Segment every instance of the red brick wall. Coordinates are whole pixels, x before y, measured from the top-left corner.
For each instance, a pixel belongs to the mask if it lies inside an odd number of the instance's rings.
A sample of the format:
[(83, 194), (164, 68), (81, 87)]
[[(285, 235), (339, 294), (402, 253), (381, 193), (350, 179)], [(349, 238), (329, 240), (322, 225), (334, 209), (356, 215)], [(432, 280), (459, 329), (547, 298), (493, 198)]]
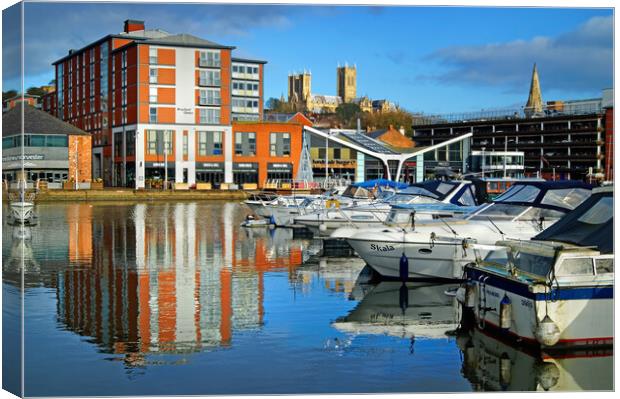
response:
[[(69, 135), (68, 140), (69, 168), (69, 180), (75, 177), (76, 156), (77, 156), (78, 174), (78, 182), (90, 182), (92, 178), (92, 137), (89, 135)], [(76, 149), (76, 141), (77, 143), (77, 152)]]

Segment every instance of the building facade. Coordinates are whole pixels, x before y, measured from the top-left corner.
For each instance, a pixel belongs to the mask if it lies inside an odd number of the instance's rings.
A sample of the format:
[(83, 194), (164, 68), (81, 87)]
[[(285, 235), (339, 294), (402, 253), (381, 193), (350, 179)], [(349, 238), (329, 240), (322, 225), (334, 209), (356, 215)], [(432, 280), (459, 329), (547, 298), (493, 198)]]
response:
[[(9, 183), (19, 180), (25, 180), (30, 185), (38, 180), (47, 181), (50, 188), (61, 188), (63, 181), (72, 181), (80, 183), (90, 183), (92, 178), (91, 169), (91, 135), (79, 129), (27, 104), (20, 103), (3, 115), (2, 125), (3, 139), (2, 146), (3, 150), (2, 169), (3, 179)], [(24, 113), (22, 126), (22, 106)], [(24, 166), (24, 175), (20, 174)]]
[(232, 137), (232, 120), (260, 120), (263, 110), (263, 81), (264, 61), (233, 58), (232, 53), (235, 47), (222, 45), (187, 34), (173, 34), (157, 29), (146, 30), (143, 21), (126, 20), (123, 33), (109, 35), (78, 50), (70, 50), (68, 55), (54, 62), (56, 70), (56, 113), (58, 117), (91, 133), (93, 140), (93, 176), (102, 177), (107, 185), (143, 188), (147, 180), (160, 177), (163, 163), (170, 165), (176, 182), (194, 183), (197, 159), (196, 146), (192, 145), (207, 136), (216, 141), (218, 137)]

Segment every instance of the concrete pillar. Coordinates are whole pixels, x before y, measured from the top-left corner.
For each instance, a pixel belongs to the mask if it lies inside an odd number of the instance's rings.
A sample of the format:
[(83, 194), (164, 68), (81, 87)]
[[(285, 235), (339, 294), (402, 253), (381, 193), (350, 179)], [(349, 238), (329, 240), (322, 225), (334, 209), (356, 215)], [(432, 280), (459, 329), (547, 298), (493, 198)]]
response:
[(224, 166), (224, 183), (233, 183), (233, 161), (234, 141), (232, 127), (228, 126), (223, 128), (224, 134), (224, 153), (225, 157)]

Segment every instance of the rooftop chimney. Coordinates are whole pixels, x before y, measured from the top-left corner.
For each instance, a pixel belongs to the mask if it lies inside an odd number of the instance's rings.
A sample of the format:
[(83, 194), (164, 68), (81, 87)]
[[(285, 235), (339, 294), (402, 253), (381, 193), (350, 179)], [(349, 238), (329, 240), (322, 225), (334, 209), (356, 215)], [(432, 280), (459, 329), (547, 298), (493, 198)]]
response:
[(129, 19), (124, 21), (124, 31), (125, 33), (129, 33), (135, 31), (140, 31), (145, 29), (144, 21), (140, 20), (133, 20)]

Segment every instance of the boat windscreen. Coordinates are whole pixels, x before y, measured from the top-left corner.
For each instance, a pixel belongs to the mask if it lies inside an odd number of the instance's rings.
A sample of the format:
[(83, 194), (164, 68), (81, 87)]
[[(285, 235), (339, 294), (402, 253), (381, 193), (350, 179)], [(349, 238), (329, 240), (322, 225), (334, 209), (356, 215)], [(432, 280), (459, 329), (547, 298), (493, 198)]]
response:
[(401, 195), (416, 196), (423, 196), (435, 199), (437, 199), (440, 197), (438, 195), (424, 188), (416, 186), (412, 186), (400, 192)]
[(570, 188), (566, 189), (549, 190), (544, 196), (541, 203), (546, 205), (550, 205), (571, 210), (574, 209), (591, 195), (591, 190), (580, 188)]
[(493, 202), (509, 202), (530, 203), (534, 202), (538, 196), (541, 190), (535, 186), (527, 185), (514, 185), (504, 193), (496, 198)]
[(554, 258), (552, 257), (518, 251), (512, 253), (512, 257), (511, 262), (516, 269), (523, 272), (540, 276), (546, 276), (549, 272), (554, 262)]

